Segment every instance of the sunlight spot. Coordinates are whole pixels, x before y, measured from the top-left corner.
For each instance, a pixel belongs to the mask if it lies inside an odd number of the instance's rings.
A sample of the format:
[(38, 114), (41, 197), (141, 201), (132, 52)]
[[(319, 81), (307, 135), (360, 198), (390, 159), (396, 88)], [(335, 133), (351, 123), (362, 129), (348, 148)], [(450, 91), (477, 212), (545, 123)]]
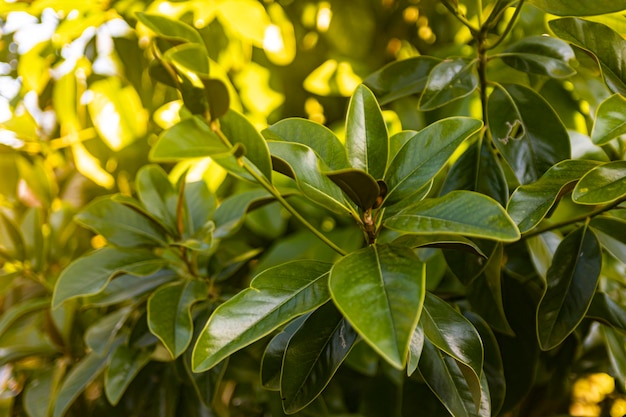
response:
[(284, 44), (280, 30), (278, 26), (271, 24), (266, 29), (264, 34), (263, 47), (266, 51), (277, 53), (284, 49)]
[(15, 132), (4, 129), (0, 129), (0, 144), (5, 145), (14, 149), (19, 149), (24, 146), (24, 142), (16, 137)]
[(120, 116), (112, 102), (107, 102), (102, 107), (98, 113), (94, 116), (94, 124), (98, 126), (101, 134), (105, 137), (113, 149), (121, 148), (123, 146), (120, 133), (120, 124), (121, 120)]
[(329, 2), (321, 2), (318, 11), (316, 21), (317, 25), (317, 29), (321, 32), (326, 32), (330, 25), (332, 18), (332, 13)]

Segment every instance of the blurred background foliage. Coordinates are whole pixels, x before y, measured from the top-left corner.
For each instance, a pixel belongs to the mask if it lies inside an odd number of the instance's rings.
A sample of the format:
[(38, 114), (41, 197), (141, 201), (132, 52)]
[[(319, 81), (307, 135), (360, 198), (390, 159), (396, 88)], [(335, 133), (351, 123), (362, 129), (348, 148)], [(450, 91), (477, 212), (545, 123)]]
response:
[[(178, 122), (183, 107), (176, 91), (150, 78), (153, 51), (150, 47), (151, 30), (138, 22), (135, 13), (143, 11), (181, 20), (198, 29), (209, 51), (211, 76), (223, 80), (231, 92), (231, 104), (261, 128), (287, 117), (298, 116), (324, 123), (341, 135), (348, 97), (367, 76), (388, 63), (424, 54), (440, 58), (471, 55), (474, 50), (469, 32), (436, 0), (198, 0), (176, 1), (123, 0), (49, 0), (15, 1), (0, 0), (0, 312), (14, 312), (0, 316), (0, 415), (46, 415), (47, 395), (59, 381), (72, 359), (82, 357), (86, 348), (81, 338), (91, 323), (102, 317), (106, 309), (79, 310), (69, 305), (55, 310), (46, 309), (52, 289), (61, 270), (86, 251), (103, 246), (102, 239), (77, 226), (72, 220), (77, 211), (97, 196), (117, 192), (133, 196), (135, 175), (148, 161), (148, 152), (160, 132)], [(589, 136), (594, 112), (600, 102), (610, 96), (591, 57), (577, 51), (578, 74), (565, 80), (536, 77), (495, 62), (488, 69), (502, 81), (524, 80), (547, 97), (568, 129)], [(269, 205), (248, 218), (246, 228), (258, 245), (269, 247), (271, 239), (291, 233), (268, 252), (259, 269), (289, 257), (286, 251), (309, 250), (310, 237), (290, 230), (278, 207)], [(417, 129), (448, 114), (480, 116), (479, 98), (473, 95), (432, 111), (417, 112), (418, 98), (409, 96), (383, 107), (390, 133), (405, 129)], [(168, 166), (172, 181), (186, 174), (189, 181), (204, 179), (210, 190), (223, 197), (235, 185), (221, 168), (205, 158)], [(528, 3), (507, 42), (546, 33), (548, 15)], [(459, 2), (469, 20), (477, 19), (476, 8), (493, 6), (494, 0)], [(618, 14), (590, 18), (607, 24), (624, 35), (626, 24)], [(603, 152), (582, 143), (573, 149), (573, 157), (587, 154), (606, 159)], [(30, 380), (30, 400), (13, 408), (13, 400), (24, 393), (26, 380)], [(320, 228), (331, 231), (335, 226), (333, 218), (319, 214)], [(582, 382), (606, 388), (605, 373)], [(614, 387), (609, 383), (605, 393), (589, 401), (596, 407)], [(85, 395), (96, 403), (102, 392), (96, 387)], [(621, 409), (610, 413), (613, 417), (623, 413), (623, 402), (616, 402)], [(502, 33), (512, 10), (495, 32)], [(600, 411), (586, 411), (578, 415), (599, 415)], [(587, 403), (581, 394), (574, 403)], [(42, 370), (34, 381), (28, 377)], [(245, 367), (233, 370), (245, 375)]]

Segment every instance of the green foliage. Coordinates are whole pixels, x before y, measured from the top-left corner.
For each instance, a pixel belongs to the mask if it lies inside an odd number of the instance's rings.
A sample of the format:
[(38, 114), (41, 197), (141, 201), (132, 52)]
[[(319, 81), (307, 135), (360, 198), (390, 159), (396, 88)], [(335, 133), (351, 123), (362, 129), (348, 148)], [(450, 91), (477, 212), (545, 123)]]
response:
[[(626, 1), (503, 0), (422, 2), (357, 0), (279, 2), (254, 0), (114, 2), (105, 10), (99, 2), (2, 2), (0, 25), (0, 128), (0, 415), (43, 417), (120, 415), (199, 416), (271, 415), (326, 416), (554, 416), (567, 414), (572, 380), (590, 372), (608, 372), (623, 384), (626, 367), (626, 216), (626, 116), (623, 24), (615, 13), (626, 10)], [(45, 31), (49, 34), (29, 45), (24, 34)], [(18, 87), (5, 93), (4, 84)]]

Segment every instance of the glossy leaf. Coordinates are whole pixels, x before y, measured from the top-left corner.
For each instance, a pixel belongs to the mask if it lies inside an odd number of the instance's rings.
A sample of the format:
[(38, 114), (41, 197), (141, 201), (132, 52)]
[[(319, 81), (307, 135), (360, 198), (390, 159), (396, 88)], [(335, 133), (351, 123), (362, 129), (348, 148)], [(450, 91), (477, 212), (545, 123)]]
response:
[(623, 64), (626, 58), (626, 40), (619, 34), (604, 24), (571, 17), (549, 21), (549, 26), (557, 36), (577, 46), (593, 53), (600, 65), (606, 83), (614, 93), (626, 94), (626, 68)]
[(356, 90), (352, 96), (348, 108), (346, 123), (346, 137), (345, 141), (348, 160), (352, 167), (366, 172), (376, 179), (382, 179), (386, 169), (389, 150), (389, 145), (387, 129), (379, 106), (373, 93), (362, 84)]
[(50, 304), (50, 300), (47, 298), (32, 298), (27, 300), (24, 300), (9, 307), (4, 309), (0, 318), (0, 337), (8, 330), (13, 323), (28, 314), (48, 308)]
[(342, 189), (351, 200), (362, 210), (366, 210), (374, 207), (380, 196), (380, 187), (375, 179), (365, 172), (357, 169), (344, 169), (344, 170), (329, 172), (325, 174)]
[(157, 219), (168, 231), (171, 235), (177, 235), (177, 221), (176, 217), (178, 194), (169, 179), (166, 173), (160, 166), (151, 164), (143, 167), (138, 171), (136, 179), (137, 194), (139, 199), (147, 211)]
[(204, 45), (202, 39), (197, 31), (192, 27), (178, 20), (173, 20), (163, 16), (159, 15), (143, 13), (135, 13), (139, 21), (148, 27), (158, 35), (166, 39), (182, 43), (187, 42), (198, 43), (196, 44)]
[(593, 298), (586, 316), (599, 321), (606, 325), (611, 327), (623, 333), (626, 333), (626, 310), (619, 304), (611, 299), (608, 294), (601, 292), (596, 292)]
[(271, 183), (271, 177), (272, 165), (269, 150), (265, 140), (247, 118), (233, 110), (230, 110), (220, 118), (220, 124), (222, 131), (228, 140), (233, 144), (242, 144), (245, 150), (245, 156), (265, 177)]
[(364, 82), (379, 98), (380, 105), (383, 105), (407, 96), (421, 93), (424, 89), (430, 73), (435, 66), (441, 62), (439, 59), (427, 56), (418, 56), (399, 61), (393, 62), (389, 64), (367, 77)]
[(616, 377), (616, 381), (621, 389), (624, 389), (626, 377), (626, 341), (623, 335), (611, 328), (602, 326), (601, 330), (605, 340), (605, 344), (609, 360), (613, 373)]
[(164, 60), (172, 65), (178, 73), (185, 77), (191, 82), (197, 86), (201, 85), (201, 78), (208, 78), (210, 73), (209, 66), (209, 59), (206, 54), (206, 50), (203, 45), (196, 43), (187, 43), (168, 49), (163, 56)]
[(575, 71), (570, 67), (569, 62), (575, 58), (572, 48), (565, 42), (559, 39), (545, 36), (529, 36), (513, 44), (502, 53), (497, 55), (508, 65), (522, 72), (544, 75), (554, 78), (566, 78), (575, 74)]
[(482, 127), (482, 123), (475, 119), (460, 117), (452, 117), (435, 122), (412, 136), (399, 151), (392, 161), (384, 178), (388, 188), (387, 196), (384, 204), (388, 206), (400, 202), (413, 194), (432, 179), (447, 162), (462, 142), (469, 138)]
[(110, 362), (105, 374), (104, 384), (105, 394), (108, 401), (113, 405), (117, 405), (125, 391), (136, 376), (141, 370), (150, 360), (151, 352), (148, 350), (137, 350), (122, 344), (116, 348), (111, 357)]
[(403, 233), (422, 234), (445, 233), (457, 233), (462, 235), (509, 242), (519, 239), (520, 235), (518, 229), (502, 207), (495, 201), (481, 194), (467, 191), (454, 191), (442, 197), (427, 199), (413, 205), (411, 209), (389, 218), (383, 223), (386, 227)]
[(148, 325), (151, 332), (159, 338), (174, 359), (182, 354), (190, 344), (193, 333), (193, 326), (191, 312), (191, 305), (208, 297), (208, 288), (206, 283), (202, 281), (186, 281), (163, 286), (154, 292), (148, 300)]
[(425, 339), (421, 357), (419, 363), (419, 370), (425, 382), (453, 417), (466, 417), (483, 416), (479, 414), (480, 398), (476, 399), (472, 394), (472, 390), (467, 381), (461, 367), (465, 366), (457, 362), (451, 357), (442, 352), (438, 349), (427, 339)]
[(414, 331), (412, 335), (409, 347), (409, 356), (407, 362), (407, 375), (410, 376), (417, 370), (419, 362), (423, 348), (425, 338), (424, 331), (422, 326), (419, 322), (418, 325)]
[(308, 313), (295, 319), (291, 322), (279, 333), (273, 337), (266, 347), (261, 363), (261, 370), (260, 375), (263, 388), (274, 391), (279, 391), (285, 351), (290, 340), (310, 313)]
[(487, 258), (480, 247), (476, 243), (469, 239), (455, 234), (435, 234), (421, 235), (410, 234), (406, 235), (403, 235), (393, 241), (394, 244), (415, 248), (432, 248), (449, 249), (467, 252), (480, 257)]
[[(527, 87), (515, 84), (506, 84), (500, 88), (496, 88), (489, 97), (488, 108), (489, 127), (495, 144), (513, 170), (521, 184), (526, 184), (538, 180), (550, 167), (559, 162), (570, 157), (570, 145), (569, 136), (563, 124), (556, 113), (542, 97)], [(535, 122), (542, 119), (542, 123)]]
[(523, 233), (532, 229), (540, 223), (546, 216), (562, 196), (571, 190), (576, 182), (590, 170), (597, 166), (599, 162), (580, 160), (565, 160), (553, 166), (536, 182), (518, 187), (512, 195), (508, 204), (507, 211)]
[(214, 217), (214, 221), (216, 225), (216, 229), (214, 233), (215, 238), (219, 238), (226, 237), (234, 233), (243, 225), (245, 218), (245, 214), (255, 209), (275, 201), (275, 198), (264, 189), (255, 189), (235, 194), (223, 200), (216, 210)]
[(222, 142), (215, 132), (213, 132), (203, 120), (196, 116), (184, 119), (171, 128), (166, 130), (160, 135), (158, 140), (152, 148), (150, 154), (151, 159), (158, 162), (163, 161), (174, 161), (186, 158), (195, 158), (209, 156), (215, 156), (228, 154), (231, 150), (227, 145)]
[(580, 204), (595, 205), (612, 203), (622, 199), (626, 196), (626, 161), (613, 161), (594, 168), (584, 175), (573, 190), (572, 197), (573, 201)]
[(410, 248), (388, 245), (371, 245), (345, 256), (335, 263), (330, 274), (330, 290), (334, 301), (339, 309), (368, 344), (393, 366), (401, 370), (405, 365), (411, 338), (420, 316), (425, 290), (425, 272), (422, 264), (416, 254)]
[(475, 385), (480, 385), (480, 378), (482, 374), (483, 358), (483, 345), (479, 334), (470, 322), (446, 302), (428, 292), (425, 298), (423, 311), (419, 322), (423, 328), (425, 338), (436, 347), (459, 362), (465, 364), (472, 370)]
[(357, 338), (357, 334), (346, 320), (336, 308), (333, 303), (329, 302), (319, 308), (308, 316), (289, 341), (284, 354), (283, 365), (280, 383), (284, 410), (288, 414), (296, 413), (310, 404), (320, 395), (350, 351)]
[(584, 226), (566, 236), (557, 249), (551, 266), (547, 273), (548, 286), (539, 304), (537, 312), (537, 329), (540, 345), (543, 350), (549, 350), (559, 345), (578, 325), (585, 315), (593, 299), (602, 264), (601, 248), (596, 236), (588, 227)]
[(134, 248), (138, 246), (166, 246), (167, 239), (165, 231), (159, 224), (135, 210), (109, 197), (105, 197), (96, 200), (85, 207), (74, 219), (80, 224), (100, 234), (111, 243), (121, 247)]
[(331, 181), (323, 172), (328, 170), (324, 167), (323, 163), (312, 149), (302, 144), (291, 142), (268, 142), (271, 153), (274, 157), (274, 169), (293, 177), (302, 193), (310, 199), (323, 207), (338, 213), (347, 213), (349, 209), (344, 203), (344, 197), (340, 187)]
[(440, 107), (453, 101), (464, 97), (472, 93), (478, 86), (478, 78), (474, 70), (476, 60), (469, 60), (465, 58), (456, 58), (454, 59), (447, 59), (439, 63), (431, 70), (425, 87), (419, 102), (419, 108), (423, 111), (432, 110)]
[(276, 123), (261, 132), (267, 140), (277, 141), (294, 142), (302, 144), (307, 146), (314, 150), (324, 163), (332, 170), (339, 170), (349, 167), (344, 146), (330, 129), (318, 123), (306, 119), (292, 118), (287, 118)]
[(228, 87), (222, 79), (212, 78), (203, 78), (202, 82), (204, 86), (204, 91), (207, 102), (211, 120), (215, 120), (220, 118), (227, 114), (231, 106), (231, 99)]
[(63, 270), (55, 286), (52, 301), (52, 308), (57, 308), (63, 302), (77, 297), (96, 294), (103, 290), (111, 279), (119, 274), (126, 273), (139, 276), (147, 276), (152, 274), (163, 267), (165, 263), (162, 259), (157, 257), (149, 251), (137, 250), (127, 250), (105, 247), (76, 260)]
[(529, 0), (529, 3), (551, 14), (562, 16), (587, 16), (605, 14), (617, 12), (626, 9), (626, 2), (623, 0), (581, 0), (574, 2), (567, 0)]
[(265, 270), (253, 279), (249, 288), (242, 291), (217, 308), (205, 326), (194, 348), (192, 363), (194, 372), (198, 372), (208, 370), (233, 353), (263, 337), (290, 320), (311, 310), (326, 302), (329, 298), (327, 283), (329, 264), (313, 261), (295, 261)]
[(84, 337), (86, 345), (94, 352), (98, 355), (103, 355), (109, 348), (127, 319), (132, 310), (129, 306), (117, 309), (101, 318), (89, 326), (86, 331)]
[(482, 145), (478, 143), (473, 144), (457, 159), (448, 172), (440, 195), (444, 195), (454, 190), (460, 190), (475, 191), (486, 195), (494, 199), (504, 207), (509, 197), (509, 193), (507, 181), (499, 159), (497, 158), (494, 150), (486, 141), (482, 141)]
[[(92, 381), (96, 379), (109, 361), (109, 355), (107, 354), (101, 356), (96, 354), (95, 352), (91, 352), (81, 359), (70, 371), (66, 376), (59, 390), (55, 395), (53, 417), (62, 417), (76, 399)], [(117, 344), (122, 340), (118, 339)]]
[(135, 299), (135, 297), (141, 296), (166, 283), (173, 280), (178, 277), (174, 272), (167, 270), (160, 270), (155, 273), (146, 277), (138, 277), (130, 274), (120, 275), (107, 284), (106, 288), (94, 295), (84, 298), (84, 305), (92, 307), (104, 307), (126, 301)]
[(626, 134), (626, 121), (623, 116), (626, 112), (626, 98), (619, 94), (615, 94), (601, 102), (597, 109), (591, 136), (592, 141), (597, 145), (603, 145), (620, 136)]
[(59, 377), (58, 373), (58, 369), (50, 369), (38, 373), (31, 379), (25, 387), (23, 395), (24, 410), (29, 417), (48, 417), (51, 413), (52, 399), (54, 394), (53, 390), (58, 382)]
[(621, 219), (605, 216), (595, 216), (590, 223), (592, 228), (598, 237), (603, 247), (612, 255), (626, 265), (626, 221)]

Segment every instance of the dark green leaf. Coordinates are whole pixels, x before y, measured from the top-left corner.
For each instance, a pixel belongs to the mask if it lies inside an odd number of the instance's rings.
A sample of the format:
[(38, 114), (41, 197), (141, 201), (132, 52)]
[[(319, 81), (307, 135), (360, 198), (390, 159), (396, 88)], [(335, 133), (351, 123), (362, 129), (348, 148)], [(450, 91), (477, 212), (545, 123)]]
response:
[(263, 388), (274, 391), (279, 391), (284, 356), (288, 343), (291, 338), (299, 328), (304, 320), (310, 313), (299, 317), (288, 324), (282, 331), (272, 338), (265, 349), (261, 363), (261, 383)]
[(143, 167), (138, 171), (136, 179), (137, 194), (139, 199), (147, 211), (158, 220), (171, 235), (177, 235), (177, 230), (176, 211), (178, 195), (164, 170), (160, 166), (151, 164)]
[(389, 145), (387, 129), (379, 106), (373, 93), (365, 85), (360, 85), (353, 94), (349, 104), (346, 120), (346, 147), (348, 160), (353, 168), (363, 170), (376, 179), (382, 179), (386, 169), (389, 150)]
[(129, 306), (114, 311), (108, 314), (89, 326), (85, 333), (84, 337), (86, 345), (94, 352), (98, 355), (103, 355), (109, 348), (127, 319), (132, 310)]
[(160, 339), (174, 359), (185, 351), (191, 342), (193, 331), (191, 308), (194, 303), (207, 298), (208, 294), (207, 284), (203, 281), (190, 281), (179, 282), (163, 286), (154, 292), (148, 300), (148, 325), (151, 332)]
[(570, 0), (529, 0), (529, 3), (551, 14), (562, 16), (586, 16), (606, 14), (620, 11), (626, 9), (626, 1), (622, 0), (579, 0), (574, 2)]
[(80, 224), (100, 234), (111, 243), (120, 247), (133, 248), (139, 246), (167, 246), (167, 237), (165, 231), (159, 224), (136, 210), (109, 197), (105, 197), (96, 200), (85, 207), (74, 219)]
[(612, 161), (592, 169), (582, 177), (574, 189), (572, 195), (573, 201), (580, 204), (595, 205), (612, 203), (622, 199), (626, 196), (626, 161)]
[(117, 347), (113, 353), (105, 375), (104, 385), (106, 398), (113, 405), (117, 405), (122, 396), (130, 384), (142, 368), (150, 361), (151, 351), (147, 350), (137, 350), (122, 344)]
[(612, 255), (626, 265), (626, 221), (618, 218), (614, 218), (606, 216), (598, 216), (593, 218), (590, 224), (593, 229), (596, 233), (603, 247)]
[(309, 315), (288, 342), (283, 361), (283, 366), (280, 383), (284, 409), (287, 414), (294, 414), (307, 406), (320, 395), (350, 351), (357, 338), (357, 334), (346, 320), (336, 308), (332, 302), (328, 302)]
[(325, 173), (334, 183), (338, 185), (355, 204), (364, 211), (374, 207), (380, 195), (380, 188), (376, 180), (364, 171), (356, 169), (344, 169), (344, 170), (329, 172)]
[(574, 59), (574, 53), (570, 46), (562, 40), (545, 36), (529, 36), (513, 44), (502, 53), (497, 55), (508, 65), (523, 72), (532, 73), (549, 76), (553, 78), (566, 78), (575, 74), (575, 71), (569, 66), (569, 62)]
[(144, 295), (159, 286), (175, 279), (177, 276), (174, 272), (167, 270), (161, 270), (149, 276), (141, 277), (126, 274), (118, 276), (109, 283), (105, 289), (94, 295), (85, 298), (84, 305), (94, 307), (103, 307), (135, 299), (138, 296)]
[(600, 23), (569, 17), (550, 21), (549, 25), (556, 35), (569, 42), (594, 54), (602, 70), (605, 82), (614, 93), (626, 94), (626, 68), (623, 64), (626, 59), (626, 41), (622, 36), (606, 25)]
[(330, 291), (337, 306), (359, 334), (382, 356), (394, 367), (401, 369), (405, 366), (411, 338), (420, 316), (425, 290), (425, 272), (422, 264), (416, 254), (410, 248), (388, 245), (370, 245), (339, 260), (333, 267), (330, 274)]
[(464, 117), (451, 117), (436, 122), (413, 135), (399, 151), (392, 161), (384, 178), (388, 188), (387, 196), (384, 204), (388, 206), (400, 202), (415, 193), (432, 179), (446, 163), (461, 143), (478, 131), (483, 124), (478, 120)]
[(540, 346), (544, 350), (549, 350), (559, 345), (578, 325), (585, 315), (593, 298), (600, 273), (602, 261), (601, 248), (596, 235), (585, 225), (566, 236), (557, 249), (551, 266), (547, 273), (548, 286), (539, 304), (537, 314), (537, 326)]
[(418, 56), (399, 61), (393, 62), (389, 64), (367, 77), (364, 82), (378, 97), (381, 105), (389, 103), (403, 97), (415, 94), (421, 93), (426, 85), (429, 75), (432, 70), (440, 61), (439, 59), (427, 56)]
[(412, 335), (409, 347), (409, 356), (407, 362), (407, 375), (410, 376), (417, 370), (419, 362), (423, 348), (424, 342), (424, 331), (422, 325), (418, 323), (418, 325), (414, 331)]
[(469, 236), (508, 242), (518, 240), (520, 236), (518, 229), (502, 207), (495, 201), (484, 195), (468, 191), (454, 191), (442, 197), (427, 199), (417, 203), (407, 210), (386, 220), (384, 225), (390, 229), (405, 233), (422, 234), (445, 233), (456, 233)]
[(507, 211), (522, 233), (529, 231), (539, 224), (557, 202), (560, 197), (573, 188), (574, 184), (584, 175), (599, 164), (598, 162), (581, 160), (565, 160), (553, 166), (537, 181), (517, 188), (509, 200)]
[(339, 170), (349, 167), (344, 146), (330, 129), (318, 123), (306, 119), (292, 118), (288, 118), (280, 121), (261, 132), (268, 140), (300, 143), (309, 147), (314, 150), (324, 163), (332, 170)]
[(435, 248), (450, 249), (467, 252), (480, 257), (487, 258), (478, 245), (477, 245), (471, 240), (459, 235), (458, 234), (439, 234), (417, 235), (413, 234), (403, 235), (393, 241), (394, 244), (414, 248), (430, 247)]
[[(570, 145), (569, 136), (563, 124), (556, 113), (544, 99), (530, 88), (515, 84), (505, 84), (500, 88), (496, 88), (489, 97), (488, 109), (489, 125), (494, 142), (513, 170), (521, 184), (525, 184), (536, 181), (551, 167), (562, 160), (570, 158)], [(543, 123), (535, 123), (539, 119)]]
[(184, 184), (184, 191), (183, 189), (185, 203), (183, 212), (185, 221), (184, 234), (185, 237), (192, 237), (204, 240), (210, 240), (210, 237), (206, 236), (208, 224), (213, 217), (216, 210), (217, 202), (217, 198), (209, 189), (205, 181), (201, 180), (200, 181), (188, 182)]
[(230, 108), (230, 94), (227, 86), (222, 80), (211, 78), (203, 78), (202, 80), (205, 90), (204, 90), (209, 109), (210, 116), (211, 120), (215, 120), (227, 114)]
[(255, 189), (232, 195), (223, 200), (216, 210), (214, 217), (214, 221), (216, 225), (214, 236), (218, 238), (226, 237), (234, 233), (243, 225), (245, 218), (245, 214), (255, 209), (275, 201), (275, 198), (264, 189)]
[(6, 216), (4, 212), (0, 212), (0, 256), (4, 256), (9, 260), (23, 260), (25, 256), (25, 245), (18, 226), (17, 226), (13, 220)]
[(447, 175), (440, 195), (444, 195), (454, 190), (460, 190), (475, 191), (486, 195), (494, 199), (504, 207), (509, 197), (509, 193), (507, 181), (499, 159), (497, 158), (494, 149), (485, 141), (481, 141), (482, 145), (479, 143), (472, 144), (457, 160), (450, 169)]
[(620, 305), (609, 297), (606, 293), (596, 292), (593, 298), (590, 306), (586, 314), (587, 317), (597, 320), (623, 333), (626, 333), (626, 310)]
[(483, 358), (483, 348), (480, 336), (472, 324), (449, 304), (428, 292), (424, 302), (424, 307), (420, 321), (426, 338), (436, 347), (459, 362), (468, 366), (473, 373), (474, 384), (480, 385), (480, 378), (482, 374)]
[[(302, 193), (310, 199), (323, 207), (342, 214), (348, 213), (349, 209), (344, 203), (344, 197), (340, 187), (332, 182), (323, 172), (328, 170), (313, 150), (307, 146), (293, 142), (268, 142), (271, 153), (274, 157), (274, 169), (284, 173), (284, 169), (290, 171), (295, 177), (296, 182)], [(277, 166), (280, 161), (283, 165), (282, 168)]]
[(604, 326), (601, 327), (605, 340), (605, 344), (612, 370), (619, 387), (623, 390), (625, 387), (626, 375), (626, 341), (623, 335), (619, 333), (614, 329)]
[(195, 372), (208, 370), (232, 354), (268, 334), (288, 321), (317, 307), (329, 299), (327, 283), (329, 264), (313, 261), (295, 261), (265, 270), (253, 279), (249, 288), (242, 291), (217, 308), (205, 326), (194, 348), (192, 363)]
[(190, 42), (204, 45), (203, 41), (198, 32), (192, 27), (178, 20), (173, 20), (163, 16), (138, 12), (136, 15), (139, 21), (155, 32), (159, 36), (169, 40), (173, 40), (179, 42)]
[(456, 58), (454, 59), (447, 59), (439, 63), (431, 70), (423, 93), (420, 98), (419, 105), (419, 109), (423, 111), (432, 110), (471, 94), (478, 86), (478, 78), (474, 68), (477, 60), (470, 60), (466, 58)]
[(194, 43), (186, 43), (168, 49), (163, 56), (163, 60), (170, 63), (178, 73), (186, 78), (193, 84), (199, 87), (201, 86), (200, 79), (209, 77), (209, 59), (207, 55), (206, 50), (202, 44)]
[(23, 398), (24, 409), (29, 417), (46, 417), (50, 416), (51, 408), (53, 402), (54, 394), (53, 390), (58, 381), (59, 376), (55, 369), (50, 369), (38, 373), (29, 381), (24, 390), (24, 400)]
[(140, 250), (124, 250), (111, 247), (105, 247), (75, 261), (62, 272), (55, 286), (52, 302), (52, 308), (56, 308), (65, 301), (77, 297), (96, 294), (103, 290), (111, 279), (115, 276), (124, 273), (141, 276), (147, 276), (153, 274), (164, 266), (164, 260), (155, 256), (152, 252)]
[(591, 134), (591, 138), (594, 143), (598, 145), (603, 145), (614, 139), (626, 134), (626, 121), (623, 116), (626, 112), (626, 98), (619, 94), (615, 94), (601, 102), (597, 109), (593, 127)]
[(269, 150), (265, 140), (247, 118), (233, 110), (230, 110), (220, 118), (220, 124), (222, 131), (228, 140), (233, 144), (241, 144), (245, 149), (245, 156), (259, 171), (270, 183), (272, 179), (271, 177), (272, 165)]
[(50, 298), (34, 298), (22, 301), (4, 309), (0, 317), (0, 337), (8, 330), (13, 323), (28, 314), (48, 308), (50, 304)]

